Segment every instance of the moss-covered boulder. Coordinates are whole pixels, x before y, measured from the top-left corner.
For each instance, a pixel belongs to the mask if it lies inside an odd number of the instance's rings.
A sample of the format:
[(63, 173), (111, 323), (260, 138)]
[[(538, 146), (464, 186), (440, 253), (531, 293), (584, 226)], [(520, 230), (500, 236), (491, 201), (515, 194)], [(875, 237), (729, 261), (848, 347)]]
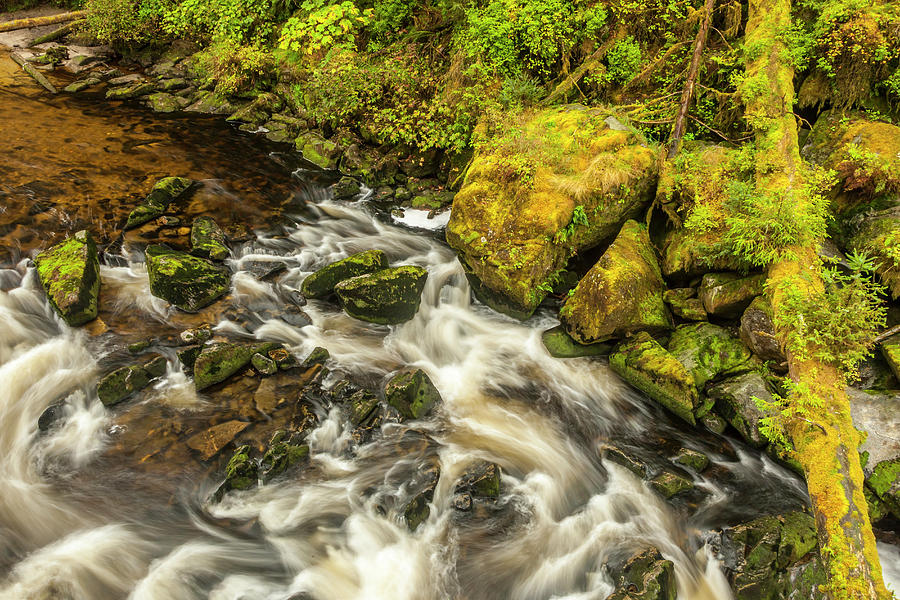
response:
[(229, 254), (229, 249), (226, 243), (226, 237), (223, 231), (211, 217), (203, 216), (194, 220), (190, 233), (191, 251), (193, 255), (218, 261), (224, 260)]
[(740, 332), (741, 341), (759, 358), (764, 361), (772, 361), (778, 366), (786, 361), (786, 357), (779, 344), (775, 334), (775, 329), (771, 304), (765, 296), (757, 296), (746, 309), (741, 317)]
[(724, 253), (711, 252), (710, 249), (721, 242), (720, 238), (712, 234), (702, 234), (682, 228), (677, 228), (667, 232), (663, 238), (662, 251), (661, 270), (666, 277), (679, 281), (688, 281), (705, 273), (712, 269), (717, 271), (738, 270), (748, 265)]
[(682, 319), (689, 321), (703, 321), (707, 320), (708, 316), (701, 300), (696, 297), (696, 290), (693, 288), (674, 288), (666, 291), (663, 296), (664, 301), (670, 306), (672, 313)]
[(708, 391), (708, 397), (715, 402), (715, 412), (725, 418), (728, 422), (744, 439), (747, 443), (757, 448), (761, 448), (767, 445), (769, 441), (760, 431), (760, 419), (774, 414), (759, 407), (755, 399), (770, 403), (774, 401), (765, 381), (757, 371), (752, 371), (726, 380), (712, 386)]
[(338, 283), (334, 288), (346, 313), (355, 318), (377, 324), (398, 324), (412, 319), (418, 310), (428, 273), (424, 268), (408, 265), (399, 267), (383, 269), (374, 273), (351, 278)]
[(138, 226), (163, 215), (170, 203), (177, 201), (194, 184), (191, 179), (180, 177), (166, 177), (156, 182), (145, 200), (130, 213), (124, 228), (128, 230)]
[(234, 490), (248, 490), (257, 485), (259, 477), (259, 465), (250, 455), (250, 445), (243, 445), (238, 448), (228, 462), (225, 469), (225, 480), (215, 492), (214, 499), (219, 500), (228, 492)]
[(405, 370), (393, 376), (386, 384), (384, 390), (385, 401), (392, 406), (406, 419), (419, 419), (429, 414), (433, 407), (441, 401), (440, 394), (426, 373), (422, 369)]
[(117, 369), (102, 377), (98, 383), (97, 390), (98, 399), (106, 406), (111, 406), (126, 399), (135, 393), (147, 387), (153, 379), (157, 378), (164, 374), (166, 369), (166, 362), (163, 357), (158, 356), (142, 364), (125, 366)]
[(229, 291), (231, 278), (230, 271), (207, 260), (160, 245), (150, 245), (145, 251), (151, 294), (166, 300), (185, 312), (195, 312), (211, 303)]
[(479, 142), (462, 187), (455, 197), (446, 235), (449, 244), (458, 251), (469, 275), (480, 283), (472, 287), (482, 300), (499, 310), (520, 318), (529, 316), (549, 292), (554, 274), (564, 268), (570, 256), (613, 237), (627, 219), (637, 217), (651, 200), (657, 171), (654, 150), (635, 132), (623, 127), (611, 128), (607, 122), (608, 112), (575, 105), (538, 110), (510, 117), (511, 121), (489, 132), (484, 125), (479, 130)]
[(612, 569), (617, 578), (615, 591), (606, 600), (675, 600), (677, 596), (677, 583), (675, 577), (674, 564), (668, 560), (664, 560), (658, 549), (650, 547), (642, 550), (633, 555), (620, 567), (616, 567)]
[(691, 469), (698, 473), (702, 472), (710, 463), (709, 457), (704, 453), (688, 448), (681, 448), (672, 460), (675, 462)]
[(101, 282), (97, 249), (92, 236), (88, 231), (82, 230), (66, 240), (42, 252), (35, 257), (35, 264), (38, 276), (51, 305), (69, 326), (79, 326), (95, 318), (98, 313), (98, 301)]
[[(864, 253), (875, 260), (875, 271), (894, 299), (900, 298), (900, 203), (896, 206), (868, 214), (860, 219), (856, 220), (850, 228), (847, 244), (849, 250)], [(900, 199), (900, 190), (896, 196)]]
[(579, 343), (588, 344), (624, 337), (638, 331), (660, 332), (673, 327), (672, 318), (663, 299), (665, 285), (645, 226), (631, 220), (626, 222), (613, 243), (579, 283), (560, 311), (560, 318), (570, 335)]
[(466, 468), (458, 480), (454, 490), (454, 494), (466, 494), (474, 498), (496, 500), (500, 494), (502, 470), (498, 464), (484, 461), (477, 461)]
[(748, 277), (742, 277), (733, 273), (707, 273), (703, 278), (698, 291), (698, 295), (703, 304), (705, 310), (708, 314), (724, 318), (738, 318), (754, 298), (762, 294), (766, 276), (761, 274)]
[(609, 358), (611, 368), (627, 382), (690, 424), (695, 424), (694, 410), (699, 407), (699, 397), (693, 376), (682, 363), (644, 331), (619, 344)]
[(748, 348), (742, 344), (740, 340), (730, 334), (726, 329), (710, 323), (684, 324), (676, 328), (671, 337), (668, 346), (668, 351), (684, 365), (692, 375), (698, 390), (702, 391), (707, 383), (718, 378), (747, 371), (753, 367), (752, 356)]
[(323, 298), (333, 293), (335, 285), (345, 280), (362, 275), (373, 273), (388, 267), (388, 262), (385, 254), (380, 250), (368, 250), (350, 256), (332, 263), (316, 271), (305, 278), (301, 285), (301, 291), (306, 298)]
[(680, 493), (693, 489), (694, 485), (690, 479), (679, 474), (673, 471), (663, 470), (649, 481), (651, 488), (668, 500)]
[(607, 355), (611, 349), (611, 344), (598, 343), (587, 345), (581, 344), (574, 340), (568, 333), (563, 325), (558, 326), (547, 330), (542, 333), (542, 342), (550, 355), (556, 358), (571, 358)]
[(268, 482), (282, 474), (292, 467), (307, 459), (309, 455), (310, 449), (308, 445), (295, 443), (290, 439), (285, 431), (279, 430), (271, 438), (265, 453), (260, 462), (259, 469), (260, 477), (264, 483)]
[(297, 150), (302, 154), (303, 158), (323, 169), (333, 169), (337, 167), (341, 152), (340, 147), (317, 132), (313, 131), (305, 131), (296, 138), (294, 143)]
[(276, 343), (265, 342), (267, 343), (243, 344), (219, 343), (204, 347), (195, 360), (193, 368), (195, 386), (197, 390), (201, 390), (221, 382), (250, 364), (253, 356), (258, 353), (263, 354), (278, 347)]

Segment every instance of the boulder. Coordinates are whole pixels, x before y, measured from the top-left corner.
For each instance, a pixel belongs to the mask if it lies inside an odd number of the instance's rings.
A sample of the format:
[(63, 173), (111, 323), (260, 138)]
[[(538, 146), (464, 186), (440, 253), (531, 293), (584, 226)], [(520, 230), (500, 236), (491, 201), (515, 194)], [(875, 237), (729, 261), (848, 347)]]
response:
[(430, 516), (430, 504), (434, 497), (434, 492), (440, 476), (439, 466), (435, 462), (424, 466), (411, 480), (408, 485), (409, 489), (414, 490), (413, 495), (405, 507), (404, 512), (404, 517), (410, 530), (414, 531)]
[(195, 219), (192, 225), (190, 236), (191, 248), (191, 254), (205, 258), (220, 261), (228, 257), (230, 251), (226, 243), (225, 234), (212, 217), (201, 216)]
[(97, 392), (98, 397), (105, 406), (111, 406), (126, 399), (135, 393), (147, 387), (152, 380), (159, 377), (165, 373), (166, 363), (164, 357), (159, 356), (141, 365), (130, 365), (119, 368), (106, 375), (98, 381)]
[(897, 417), (900, 413), (900, 392), (880, 392), (864, 391), (848, 388), (853, 422), (855, 427), (866, 434), (865, 441), (858, 447), (864, 458), (863, 470), (868, 486), (891, 513), (900, 519), (900, 421)]
[(715, 404), (715, 411), (727, 420), (748, 444), (761, 449), (768, 444), (769, 440), (760, 432), (759, 423), (762, 418), (774, 415), (760, 408), (753, 398), (758, 398), (766, 402), (773, 402), (773, 398), (762, 376), (757, 371), (751, 371), (716, 384), (709, 388), (708, 396)]
[(273, 434), (267, 449), (260, 462), (260, 477), (265, 484), (285, 472), (292, 467), (308, 458), (310, 450), (309, 446), (305, 444), (296, 444), (289, 440), (285, 431), (281, 430)]
[(345, 176), (331, 186), (334, 199), (339, 200), (349, 200), (357, 198), (361, 192), (361, 187), (358, 181), (354, 178)]
[(226, 118), (226, 121), (236, 121), (248, 123), (258, 126), (266, 122), (270, 117), (270, 112), (281, 108), (282, 103), (280, 99), (277, 95), (270, 93), (263, 93), (258, 96), (251, 102)]
[(650, 487), (665, 498), (669, 499), (680, 493), (693, 489), (694, 485), (690, 479), (669, 470), (663, 470), (649, 481)]
[(694, 410), (699, 407), (699, 397), (693, 376), (682, 363), (645, 332), (641, 332), (619, 344), (609, 358), (611, 368), (627, 382), (690, 424), (695, 424)]
[(157, 181), (144, 201), (131, 212), (123, 229), (128, 230), (162, 216), (169, 204), (179, 199), (194, 183), (191, 179), (180, 177), (167, 177)]
[(242, 445), (235, 452), (227, 464), (225, 470), (225, 480), (217, 490), (214, 496), (216, 500), (220, 500), (228, 491), (235, 490), (246, 490), (256, 486), (258, 483), (258, 472), (259, 468), (257, 462), (250, 457), (250, 445)]
[(202, 460), (208, 460), (217, 454), (226, 446), (234, 440), (236, 436), (250, 425), (250, 423), (236, 420), (233, 420), (215, 425), (186, 439), (186, 445), (197, 452)]
[(762, 274), (746, 277), (742, 277), (733, 273), (707, 273), (703, 278), (698, 291), (698, 295), (707, 313), (721, 318), (738, 318), (755, 297), (762, 294), (766, 276)]
[(446, 235), (448, 243), (457, 250), (470, 278), (480, 282), (472, 287), (480, 299), (496, 309), (519, 318), (527, 318), (547, 295), (553, 275), (565, 267), (570, 257), (613, 237), (628, 219), (637, 217), (652, 199), (657, 172), (655, 152), (634, 130), (611, 129), (604, 119), (610, 114), (602, 110), (573, 105), (535, 110), (484, 134), (491, 139), (477, 148), (460, 191), (455, 196)]
[(150, 245), (145, 251), (151, 294), (169, 302), (185, 312), (196, 312), (227, 293), (230, 288), (231, 275), (230, 271), (207, 260), (160, 245)]
[(238, 110), (238, 107), (234, 106), (229, 100), (211, 91), (206, 91), (198, 94), (195, 101), (184, 109), (188, 112), (195, 112), (199, 113), (220, 115), (227, 114), (232, 114)]
[(164, 113), (169, 113), (181, 110), (183, 99), (176, 96), (170, 93), (164, 92), (156, 92), (148, 96), (146, 100), (148, 107), (155, 112)]
[(456, 495), (465, 494), (473, 498), (495, 500), (499, 498), (502, 472), (501, 467), (495, 463), (483, 461), (477, 461), (466, 468), (457, 482), (454, 491)]
[(717, 243), (717, 239), (711, 234), (701, 234), (682, 228), (667, 231), (663, 239), (661, 269), (666, 278), (682, 281), (687, 281), (703, 274), (711, 270), (721, 271), (730, 270), (739, 270), (748, 265), (726, 253), (709, 253), (709, 245)]
[(709, 457), (704, 453), (688, 448), (681, 448), (672, 460), (680, 465), (688, 467), (698, 473), (702, 472), (710, 463)]
[(101, 283), (98, 255), (96, 245), (90, 232), (82, 230), (66, 240), (47, 249), (36, 256), (34, 261), (39, 279), (51, 305), (69, 326), (78, 326), (93, 320), (98, 315), (98, 301)]
[(580, 344), (569, 335), (563, 325), (560, 325), (542, 332), (542, 340), (543, 344), (551, 356), (558, 358), (570, 358), (605, 355), (609, 354), (611, 347), (609, 344), (599, 343), (587, 345)]
[(875, 272), (889, 291), (893, 299), (900, 299), (900, 232), (900, 199), (895, 206), (867, 214), (854, 221), (847, 242), (848, 250), (865, 253), (875, 261)]
[(752, 356), (748, 348), (742, 344), (740, 340), (731, 335), (726, 329), (710, 323), (684, 324), (676, 328), (669, 341), (668, 350), (691, 372), (698, 390), (703, 390), (707, 383), (718, 378), (743, 372), (753, 368)]
[(326, 139), (320, 134), (314, 131), (307, 131), (300, 134), (294, 141), (296, 149), (301, 153), (303, 158), (323, 169), (333, 169), (337, 167), (341, 152), (339, 147), (333, 142)]
[(696, 297), (696, 290), (693, 288), (678, 288), (667, 290), (663, 295), (664, 301), (670, 306), (671, 310), (674, 314), (682, 319), (692, 321), (706, 321), (708, 316), (701, 300)]
[(618, 574), (615, 591), (606, 600), (675, 600), (677, 596), (677, 586), (675, 577), (674, 564), (670, 561), (664, 559), (656, 548), (651, 547), (642, 550), (631, 556), (621, 568), (614, 568), (613, 573)]
[(316, 271), (305, 278), (301, 285), (301, 293), (308, 298), (323, 298), (333, 293), (335, 285), (347, 279), (376, 272), (388, 267), (388, 262), (385, 254), (380, 250), (368, 250), (350, 256), (332, 263)]
[(560, 319), (573, 339), (582, 344), (589, 344), (627, 336), (639, 331), (661, 332), (673, 328), (672, 318), (663, 300), (665, 285), (646, 228), (634, 221), (627, 221), (612, 244), (580, 282), (560, 310)]
[(759, 358), (764, 361), (772, 361), (778, 366), (786, 361), (786, 357), (775, 335), (775, 329), (771, 305), (765, 296), (760, 295), (755, 298), (746, 309), (741, 317), (740, 332), (740, 337), (743, 343)]
[(259, 353), (255, 353), (251, 358), (251, 363), (254, 369), (261, 375), (272, 375), (278, 372), (278, 366), (276, 362), (268, 356)]
[(427, 270), (417, 266), (402, 266), (380, 270), (374, 273), (351, 278), (338, 283), (334, 288), (347, 314), (358, 319), (380, 324), (398, 324), (412, 319), (418, 310), (427, 277)]
[(404, 419), (419, 419), (429, 414), (433, 407), (441, 401), (440, 394), (426, 373), (420, 369), (404, 371), (393, 376), (385, 385), (384, 394), (387, 403), (397, 409)]
[(900, 333), (883, 341), (881, 345), (881, 352), (885, 360), (896, 378), (900, 381)]
[(256, 353), (264, 354), (278, 347), (277, 343), (265, 342), (267, 343), (243, 344), (221, 343), (205, 346), (196, 358), (193, 367), (195, 387), (198, 391), (225, 380), (251, 363), (252, 358)]

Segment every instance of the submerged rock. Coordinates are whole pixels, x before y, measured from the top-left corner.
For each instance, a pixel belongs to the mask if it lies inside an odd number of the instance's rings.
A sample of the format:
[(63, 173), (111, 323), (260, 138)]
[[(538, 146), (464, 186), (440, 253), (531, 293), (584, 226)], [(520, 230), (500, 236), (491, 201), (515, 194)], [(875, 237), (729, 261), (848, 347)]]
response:
[(205, 461), (208, 460), (217, 454), (226, 446), (234, 440), (236, 436), (250, 425), (250, 423), (235, 420), (231, 420), (211, 427), (204, 431), (194, 435), (187, 439), (186, 444), (188, 447), (198, 452), (201, 459)]
[(335, 285), (345, 280), (362, 275), (373, 273), (388, 267), (388, 262), (385, 254), (380, 250), (370, 250), (351, 255), (344, 259), (332, 263), (307, 276), (301, 284), (301, 293), (307, 298), (323, 298), (333, 293)]
[(441, 396), (426, 373), (420, 369), (414, 369), (401, 372), (390, 379), (385, 386), (384, 393), (387, 403), (397, 409), (405, 419), (419, 419), (429, 414), (433, 407), (441, 401)]
[(225, 380), (249, 364), (255, 354), (263, 354), (277, 347), (277, 343), (267, 342), (265, 343), (243, 344), (220, 343), (204, 347), (197, 357), (193, 366), (195, 387), (198, 391)]
[(646, 228), (634, 221), (627, 221), (610, 247), (579, 283), (560, 311), (560, 318), (570, 335), (579, 343), (588, 344), (626, 336), (639, 331), (659, 332), (672, 328), (672, 319), (663, 300), (664, 282)]
[(180, 177), (167, 177), (157, 181), (144, 201), (131, 212), (123, 229), (128, 230), (162, 216), (169, 204), (179, 199), (194, 183), (191, 179)]
[(190, 236), (191, 246), (191, 254), (205, 258), (220, 261), (228, 257), (230, 251), (226, 244), (225, 235), (223, 231), (211, 217), (202, 216), (195, 219), (192, 225)]
[(679, 326), (671, 336), (667, 349), (691, 372), (698, 390), (702, 391), (707, 383), (718, 378), (746, 371), (753, 367), (751, 352), (740, 341), (723, 328), (710, 323), (700, 323)]
[(418, 310), (428, 273), (424, 268), (408, 265), (399, 267), (389, 268), (367, 275), (363, 275), (342, 281), (334, 287), (346, 313), (357, 319), (380, 324), (398, 324), (412, 319)]
[(694, 378), (682, 363), (645, 332), (641, 332), (619, 344), (609, 358), (611, 369), (633, 386), (690, 424), (695, 424), (694, 410), (699, 407), (699, 398)]
[(773, 398), (762, 376), (755, 370), (726, 380), (712, 386), (708, 391), (709, 398), (714, 401), (717, 414), (725, 418), (732, 427), (751, 445), (758, 448), (766, 446), (769, 441), (761, 432), (759, 428), (761, 419), (773, 414), (758, 407), (755, 398), (769, 403), (773, 402)]
[(707, 313), (718, 317), (729, 318), (738, 318), (754, 298), (762, 294), (766, 276), (761, 274), (748, 277), (742, 277), (733, 273), (707, 273), (703, 278), (698, 293), (700, 299)]
[(574, 340), (567, 332), (563, 324), (542, 332), (542, 340), (543, 344), (551, 356), (558, 358), (570, 358), (605, 355), (609, 354), (611, 348), (610, 344), (598, 343), (587, 345), (581, 344)]
[(230, 288), (231, 274), (227, 269), (216, 265), (207, 260), (160, 245), (151, 245), (145, 250), (151, 293), (155, 296), (166, 300), (180, 309), (189, 312), (195, 312), (211, 303), (228, 292)]
[(66, 240), (42, 252), (35, 257), (35, 262), (37, 273), (51, 305), (69, 326), (78, 326), (94, 319), (98, 313), (98, 301), (101, 283), (97, 250), (94, 240), (88, 231), (82, 230)]
[(614, 236), (626, 220), (637, 217), (652, 198), (657, 172), (654, 150), (633, 130), (612, 129), (605, 121), (609, 112), (572, 105), (537, 110), (496, 132), (491, 143), (477, 148), (460, 191), (456, 194), (446, 234), (449, 245), (459, 251), (468, 275), (479, 283), (472, 286), (481, 300), (500, 311), (522, 319), (528, 317), (548, 294), (553, 275), (565, 267), (570, 255), (590, 248)]

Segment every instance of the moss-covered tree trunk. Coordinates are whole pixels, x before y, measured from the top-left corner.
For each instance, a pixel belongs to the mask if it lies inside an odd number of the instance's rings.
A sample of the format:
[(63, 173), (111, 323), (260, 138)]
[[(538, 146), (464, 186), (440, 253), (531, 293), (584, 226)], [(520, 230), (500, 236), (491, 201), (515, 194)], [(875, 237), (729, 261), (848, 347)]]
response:
[[(858, 451), (860, 436), (852, 425), (849, 402), (841, 373), (834, 367), (816, 360), (791, 354), (788, 347), (789, 375), (797, 385), (789, 402), (822, 403), (808, 419), (794, 419), (786, 425), (795, 449), (793, 456), (804, 469), (817, 527), (821, 554), (829, 576), (829, 595), (835, 599), (888, 599), (890, 595), (885, 588), (863, 491), (863, 476)], [(795, 211), (813, 211), (814, 207), (804, 190), (795, 119), (793, 115), (793, 70), (780, 34), (787, 31), (791, 17), (790, 0), (750, 0), (745, 42), (746, 78), (741, 90), (748, 122), (754, 129), (757, 185), (763, 193), (777, 194), (785, 202), (792, 202)], [(811, 240), (810, 246), (791, 248), (769, 267), (767, 284), (777, 322), (779, 314), (790, 309), (786, 294), (805, 294), (813, 303), (815, 295), (822, 289), (818, 258), (813, 245), (822, 240)], [(777, 332), (785, 343), (790, 331)]]

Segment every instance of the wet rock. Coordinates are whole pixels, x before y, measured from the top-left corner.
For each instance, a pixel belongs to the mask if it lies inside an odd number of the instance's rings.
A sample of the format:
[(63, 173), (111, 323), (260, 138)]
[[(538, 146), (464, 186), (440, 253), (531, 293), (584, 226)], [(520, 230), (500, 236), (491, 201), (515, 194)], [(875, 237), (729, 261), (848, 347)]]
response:
[(340, 151), (339, 147), (334, 143), (326, 139), (320, 134), (314, 131), (306, 131), (298, 136), (295, 140), (295, 148), (302, 153), (303, 158), (313, 163), (323, 169), (333, 169), (337, 167)]
[(195, 102), (184, 109), (188, 112), (194, 112), (206, 114), (214, 114), (218, 115), (235, 113), (237, 109), (229, 100), (218, 95), (216, 93), (207, 91), (199, 94)]
[(251, 363), (255, 370), (261, 375), (272, 375), (278, 372), (278, 366), (276, 362), (267, 356), (256, 352), (251, 358)]
[(224, 232), (211, 217), (202, 216), (195, 219), (192, 225), (190, 236), (191, 246), (191, 254), (205, 258), (220, 261), (228, 257), (230, 251), (226, 243)]
[(331, 187), (333, 194), (335, 200), (349, 200), (354, 199), (361, 193), (361, 188), (357, 180), (346, 176), (341, 178), (338, 182), (332, 185)]
[(400, 161), (400, 170), (409, 177), (422, 178), (431, 176), (437, 173), (437, 169), (440, 161), (440, 156), (438, 150), (432, 149), (424, 151), (414, 151), (405, 158)]
[(707, 313), (718, 317), (729, 318), (738, 318), (754, 298), (762, 294), (766, 276), (762, 274), (744, 278), (732, 273), (707, 273), (703, 278), (698, 291), (698, 295)]
[(297, 367), (298, 363), (295, 357), (286, 348), (278, 348), (268, 351), (267, 356), (274, 361), (280, 370), (288, 370)]
[(167, 177), (157, 181), (144, 201), (130, 213), (124, 229), (128, 230), (162, 216), (169, 204), (178, 200), (194, 184), (191, 179), (180, 177)]
[(212, 338), (212, 330), (211, 325), (205, 324), (198, 327), (185, 330), (179, 334), (179, 339), (182, 344), (202, 344)]
[(851, 406), (851, 413), (855, 427), (866, 434), (866, 438), (859, 448), (864, 460), (863, 471), (866, 478), (866, 484), (892, 514), (900, 519), (900, 421), (897, 417), (900, 412), (900, 394), (889, 392), (865, 392), (848, 388)]
[(139, 354), (148, 348), (151, 344), (151, 340), (141, 340), (141, 341), (130, 344), (127, 347), (128, 352), (131, 354)]
[(325, 266), (308, 276), (301, 285), (301, 292), (307, 298), (319, 298), (326, 297), (334, 291), (334, 287), (342, 281), (358, 276), (375, 272), (387, 268), (388, 264), (385, 254), (379, 250), (367, 250), (353, 255)]
[(881, 347), (881, 352), (885, 360), (896, 378), (900, 381), (900, 334), (893, 336), (882, 342)]
[(584, 345), (627, 336), (639, 331), (659, 332), (673, 328), (672, 319), (663, 300), (664, 282), (646, 228), (634, 221), (626, 221), (613, 243), (579, 283), (560, 311), (560, 319), (573, 339)]
[(156, 86), (150, 82), (144, 81), (130, 85), (112, 88), (107, 90), (105, 96), (107, 100), (127, 100), (137, 98), (151, 94), (156, 90)]
[(404, 509), (404, 517), (410, 530), (415, 531), (430, 515), (430, 504), (433, 499), (435, 490), (440, 474), (437, 464), (430, 464), (418, 473), (409, 484), (410, 489), (417, 490)]
[(420, 369), (402, 371), (392, 377), (385, 386), (384, 393), (387, 403), (399, 411), (404, 419), (419, 419), (429, 414), (433, 407), (441, 401), (441, 396), (426, 373)]
[(375, 273), (351, 278), (338, 283), (334, 288), (346, 313), (355, 318), (365, 321), (381, 324), (398, 324), (412, 319), (418, 310), (427, 277), (427, 271), (419, 266), (406, 266), (384, 269)]
[(193, 374), (194, 365), (203, 347), (198, 345), (178, 349), (176, 353), (178, 359), (182, 366), (182, 370), (189, 375)]
[(297, 307), (292, 305), (282, 307), (284, 308), (278, 313), (279, 318), (286, 323), (294, 327), (302, 328), (312, 324), (312, 320), (307, 313)]
[(125, 75), (120, 74), (116, 76), (107, 78), (107, 83), (111, 86), (123, 86), (138, 83), (145, 81), (144, 77), (136, 73)]
[(38, 419), (38, 430), (42, 433), (46, 433), (52, 429), (60, 419), (64, 418), (65, 412), (65, 404), (62, 402), (55, 402), (46, 408), (41, 414)]
[(704, 426), (711, 431), (718, 434), (722, 434), (725, 430), (727, 428), (728, 422), (718, 415), (710, 411), (698, 419)]
[(668, 304), (675, 315), (685, 320), (694, 321), (706, 321), (708, 316), (701, 300), (695, 297), (697, 291), (693, 288), (678, 288), (665, 291), (663, 297), (664, 301)]
[(605, 445), (601, 451), (603, 458), (624, 467), (642, 479), (647, 479), (649, 475), (650, 470), (647, 464), (640, 458), (628, 451), (618, 447), (610, 445)]
[(64, 92), (71, 93), (77, 93), (100, 84), (103, 81), (98, 77), (92, 76), (74, 82), (63, 89)]
[(277, 95), (270, 93), (263, 93), (258, 96), (251, 102), (225, 119), (228, 121), (236, 121), (248, 123), (258, 126), (266, 122), (270, 117), (271, 112), (279, 110), (283, 104)]
[(663, 471), (649, 481), (652, 488), (658, 493), (667, 499), (671, 498), (678, 494), (689, 490), (694, 487), (693, 482), (689, 479), (671, 471)]
[(194, 380), (195, 386), (198, 391), (225, 380), (250, 364), (253, 355), (258, 353), (263, 354), (277, 347), (276, 343), (266, 342), (267, 343), (245, 344), (219, 343), (204, 347), (196, 359), (194, 366)]
[(411, 207), (427, 210), (436, 210), (442, 208), (451, 204), (455, 196), (455, 192), (449, 191), (429, 190), (421, 194), (414, 195), (409, 203)]
[(160, 245), (152, 245), (145, 249), (151, 294), (165, 300), (186, 312), (196, 312), (226, 294), (230, 288), (231, 275), (229, 271), (207, 260)]
[(151, 377), (155, 378), (163, 376), (166, 373), (168, 364), (166, 358), (159, 355), (147, 361), (143, 366)]
[(543, 344), (551, 356), (558, 358), (570, 358), (607, 355), (610, 351), (611, 345), (602, 343), (598, 343), (587, 345), (581, 344), (574, 340), (567, 332), (563, 325), (558, 326), (547, 330), (542, 333), (542, 340)]
[(236, 490), (246, 490), (250, 489), (258, 484), (258, 465), (250, 456), (250, 445), (243, 445), (238, 448), (227, 464), (225, 470), (225, 480), (215, 493), (214, 499), (219, 500), (229, 491)]
[(318, 364), (324, 364), (330, 357), (330, 352), (325, 348), (321, 347), (317, 347), (303, 360), (301, 367), (308, 368)]
[(469, 494), (456, 494), (451, 500), (451, 506), (456, 510), (463, 512), (471, 511), (473, 506), (473, 497)]
[(740, 271), (749, 265), (727, 253), (721, 253), (710, 255), (707, 244), (714, 241), (706, 239), (702, 236), (683, 228), (669, 230), (664, 236), (661, 266), (662, 272), (666, 278), (680, 281), (686, 281), (702, 275), (712, 270), (719, 271)]
[[(208, 460), (217, 454), (226, 446), (234, 440), (236, 436), (250, 425), (250, 423), (235, 420), (231, 420), (211, 427), (204, 431), (194, 435), (187, 439), (186, 445), (197, 452), (202, 460)], [(226, 468), (226, 478), (228, 471)]]
[(93, 320), (98, 315), (98, 301), (101, 283), (97, 249), (91, 233), (83, 229), (66, 240), (45, 250), (36, 256), (34, 260), (39, 279), (51, 305), (69, 326), (75, 327)]
[[(638, 217), (653, 196), (657, 172), (654, 151), (643, 143), (637, 134), (609, 129), (602, 110), (573, 105), (536, 111), (529, 119), (504, 126), (502, 142), (476, 151), (463, 185), (455, 197), (446, 234), (449, 245), (460, 252), (468, 276), (479, 283), (473, 287), (482, 302), (518, 318), (527, 318), (548, 294), (552, 275), (565, 267), (572, 252), (582, 252), (617, 234), (626, 220)], [(515, 163), (534, 174), (524, 178), (511, 169)], [(556, 162), (544, 160), (547, 155), (565, 157)]]
[(698, 473), (702, 472), (709, 464), (709, 459), (707, 455), (695, 450), (687, 448), (682, 448), (673, 459), (674, 462), (689, 468)]
[(610, 356), (610, 367), (627, 382), (675, 414), (691, 424), (695, 424), (694, 410), (699, 406), (699, 398), (693, 376), (682, 363), (645, 332), (641, 332), (619, 344)]
[[(260, 281), (265, 281), (286, 270), (287, 266), (286, 262), (275, 260), (258, 260), (254, 261), (241, 261), (241, 270), (248, 272)], [(305, 298), (303, 303), (298, 306), (305, 306)], [(303, 298), (301, 294), (299, 297)]]
[(350, 410), (350, 422), (355, 426), (361, 426), (370, 423), (377, 412), (379, 404), (377, 396), (365, 390), (358, 390), (350, 396), (349, 400)]
[(458, 495), (467, 495), (473, 498), (495, 500), (499, 498), (500, 492), (502, 471), (500, 465), (484, 461), (479, 461), (467, 467), (457, 482), (454, 492)]
[(761, 294), (753, 300), (744, 312), (741, 318), (740, 333), (740, 338), (750, 349), (754, 354), (764, 361), (771, 361), (779, 365), (785, 362), (786, 358), (775, 336), (775, 330), (770, 302)]
[(708, 391), (709, 398), (714, 401), (717, 414), (725, 418), (751, 446), (762, 448), (768, 444), (768, 439), (760, 432), (759, 423), (761, 419), (772, 414), (759, 408), (754, 398), (758, 398), (766, 402), (773, 402), (773, 398), (762, 376), (758, 372), (752, 371), (713, 385)]
[(166, 370), (166, 362), (163, 357), (159, 356), (142, 365), (130, 365), (119, 368), (106, 375), (98, 381), (97, 392), (98, 397), (105, 406), (112, 406), (126, 399), (135, 393), (147, 387), (152, 380), (164, 374)]
[(183, 108), (182, 99), (177, 97), (172, 94), (165, 92), (157, 92), (149, 95), (146, 101), (149, 108), (155, 112), (164, 113), (169, 113), (177, 111)]
[(671, 336), (668, 346), (669, 352), (679, 360), (691, 373), (698, 390), (703, 390), (707, 383), (719, 378), (747, 371), (754, 366), (749, 349), (722, 327), (709, 323), (680, 325)]
[(307, 459), (309, 455), (310, 449), (308, 445), (290, 443), (285, 431), (278, 431), (273, 436), (269, 443), (268, 447), (260, 462), (260, 473), (262, 481), (266, 483), (284, 473), (289, 469)]
[(160, 91), (170, 92), (186, 88), (189, 84), (184, 78), (178, 77), (173, 77), (175, 78), (162, 79), (158, 81), (157, 86)]
[(641, 551), (629, 558), (621, 569), (621, 574), (618, 579), (615, 590), (612, 595), (608, 596), (607, 600), (675, 600), (677, 595), (677, 588), (674, 570), (674, 564), (670, 561), (664, 560), (657, 549), (652, 547)]

